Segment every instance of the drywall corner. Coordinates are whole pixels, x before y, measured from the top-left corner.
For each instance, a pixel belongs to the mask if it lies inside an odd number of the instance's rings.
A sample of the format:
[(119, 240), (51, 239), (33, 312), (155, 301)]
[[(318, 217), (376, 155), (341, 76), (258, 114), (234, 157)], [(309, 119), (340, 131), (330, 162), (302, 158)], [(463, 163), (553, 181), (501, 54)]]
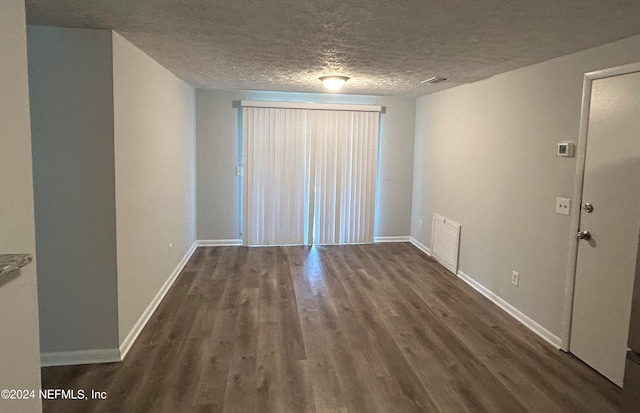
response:
[[(35, 241), (32, 170), (27, 69), (27, 46), (25, 22), (25, 5), (23, 0), (3, 0), (0, 4), (0, 37), (2, 44), (0, 48), (0, 88), (2, 95), (0, 102), (0, 150), (2, 157), (0, 165), (0, 253), (35, 253)], [(2, 389), (39, 389), (41, 383), (39, 359), (39, 339), (36, 267), (37, 255), (33, 262), (14, 273), (0, 280), (0, 381)], [(5, 413), (42, 412), (41, 400), (36, 398), (24, 400), (0, 400), (0, 410)]]
[(113, 95), (115, 170), (118, 313), (119, 346), (128, 347), (131, 336), (172, 275), (182, 259), (195, 242), (195, 90), (117, 33), (113, 32)]
[(28, 26), (28, 45), (35, 207), (36, 242), (37, 246), (41, 352), (49, 354), (115, 349), (118, 343), (117, 316), (115, 205), (112, 57), (111, 33), (107, 30), (73, 29), (54, 27)]

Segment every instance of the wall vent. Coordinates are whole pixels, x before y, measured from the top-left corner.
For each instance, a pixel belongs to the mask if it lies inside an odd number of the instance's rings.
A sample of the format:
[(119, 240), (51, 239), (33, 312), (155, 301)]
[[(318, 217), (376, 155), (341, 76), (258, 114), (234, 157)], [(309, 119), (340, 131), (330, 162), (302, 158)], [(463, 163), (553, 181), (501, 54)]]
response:
[(431, 249), (432, 257), (450, 271), (457, 275), (459, 248), (460, 232), (461, 224), (434, 213), (433, 215), (432, 236), (432, 245)]

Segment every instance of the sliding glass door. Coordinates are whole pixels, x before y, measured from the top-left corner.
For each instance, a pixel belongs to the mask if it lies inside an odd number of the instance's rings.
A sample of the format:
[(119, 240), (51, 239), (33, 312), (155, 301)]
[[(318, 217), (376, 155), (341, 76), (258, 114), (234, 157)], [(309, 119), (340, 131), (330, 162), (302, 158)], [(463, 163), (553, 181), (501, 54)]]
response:
[(243, 102), (243, 148), (244, 170), (243, 233), (244, 245), (280, 245), (364, 243), (373, 242), (378, 141), (379, 106), (333, 105), (317, 105), (301, 104), (300, 109), (276, 102)]
[(304, 110), (248, 107), (243, 109), (244, 191), (243, 221), (244, 225), (243, 237), (245, 245), (295, 245), (304, 244), (308, 241), (309, 225), (308, 217), (310, 184), (309, 175), (309, 144), (306, 127), (306, 114)]
[(314, 225), (313, 244), (336, 244), (373, 242), (374, 236), (373, 228), (374, 224), (379, 114), (372, 112), (338, 111), (316, 110), (308, 114), (308, 133), (313, 150), (315, 167), (311, 174), (315, 189), (313, 216)]

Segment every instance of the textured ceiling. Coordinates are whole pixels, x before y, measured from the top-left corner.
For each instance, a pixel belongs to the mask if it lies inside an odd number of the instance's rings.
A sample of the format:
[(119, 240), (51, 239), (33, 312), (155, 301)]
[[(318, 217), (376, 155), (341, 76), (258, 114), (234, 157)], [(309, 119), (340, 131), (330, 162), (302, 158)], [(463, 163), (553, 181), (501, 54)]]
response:
[[(485, 78), (500, 73), (640, 33), (640, 1), (600, 0), (234, 0), (27, 0), (28, 23), (69, 27), (106, 28), (115, 30), (178, 76), (196, 87), (214, 89), (248, 89), (311, 92), (323, 92), (318, 76), (338, 73), (352, 77), (341, 93), (417, 96)], [(419, 83), (432, 76), (448, 77), (449, 81), (435, 85)]]

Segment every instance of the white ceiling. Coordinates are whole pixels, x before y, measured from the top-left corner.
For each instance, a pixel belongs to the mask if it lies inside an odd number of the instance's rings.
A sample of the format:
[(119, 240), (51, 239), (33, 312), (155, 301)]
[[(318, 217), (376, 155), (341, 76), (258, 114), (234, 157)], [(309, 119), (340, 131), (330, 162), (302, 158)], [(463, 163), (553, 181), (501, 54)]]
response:
[[(342, 93), (417, 96), (485, 78), (500, 73), (640, 33), (640, 1), (634, 0), (261, 0), (27, 0), (28, 23), (72, 27), (106, 28), (115, 30), (178, 76), (196, 87), (215, 89), (248, 89), (311, 92), (323, 92), (318, 76), (337, 73), (351, 76)], [(449, 81), (435, 85), (419, 84), (431, 76), (449, 77)]]

